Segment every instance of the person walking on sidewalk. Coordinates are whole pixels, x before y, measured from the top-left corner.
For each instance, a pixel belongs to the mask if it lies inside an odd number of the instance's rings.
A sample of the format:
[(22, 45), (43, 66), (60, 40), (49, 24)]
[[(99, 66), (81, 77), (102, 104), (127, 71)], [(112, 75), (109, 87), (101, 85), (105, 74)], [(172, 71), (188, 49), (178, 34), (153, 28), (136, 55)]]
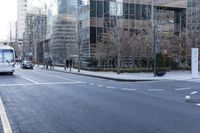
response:
[(48, 59), (45, 60), (46, 68), (47, 69), (48, 69), (49, 63)]
[(49, 63), (50, 69), (52, 69), (53, 63), (52, 59), (50, 57), (49, 59)]
[(69, 61), (70, 70), (71, 72), (72, 65), (72, 61), (71, 57)]
[(70, 60), (66, 59), (65, 64), (65, 71), (67, 67), (68, 70), (69, 65), (69, 61)]

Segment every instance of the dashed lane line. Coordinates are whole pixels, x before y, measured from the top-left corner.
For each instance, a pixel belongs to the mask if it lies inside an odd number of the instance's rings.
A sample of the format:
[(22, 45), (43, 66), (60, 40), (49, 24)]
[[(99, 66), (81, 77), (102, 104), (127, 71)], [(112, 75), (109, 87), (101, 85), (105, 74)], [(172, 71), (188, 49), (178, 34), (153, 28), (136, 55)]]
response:
[(177, 88), (174, 90), (178, 91), (189, 90), (191, 89), (191, 87), (187, 87), (185, 88)]
[(103, 86), (101, 85), (97, 85), (98, 87), (103, 88)]
[(136, 91), (136, 89), (124, 88), (123, 88), (120, 90), (127, 91)]
[(110, 89), (115, 89), (115, 87), (108, 86), (105, 88)]
[(88, 85), (94, 86), (96, 84), (91, 83)]
[(199, 104), (195, 104), (198, 106), (200, 106), (200, 103), (197, 103)]
[(199, 91), (194, 91), (189, 94), (193, 95), (199, 93), (197, 92)]
[(12, 133), (12, 131), (8, 118), (4, 108), (3, 103), (1, 97), (0, 98), (0, 115), (2, 123), (4, 133)]
[(163, 89), (148, 89), (148, 91), (166, 91)]

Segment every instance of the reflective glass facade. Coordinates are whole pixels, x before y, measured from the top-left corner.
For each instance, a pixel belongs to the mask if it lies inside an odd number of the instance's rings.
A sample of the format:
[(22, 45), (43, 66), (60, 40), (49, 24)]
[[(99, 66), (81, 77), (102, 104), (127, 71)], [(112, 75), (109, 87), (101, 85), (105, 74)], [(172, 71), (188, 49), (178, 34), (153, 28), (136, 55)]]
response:
[(187, 22), (188, 38), (188, 43), (194, 47), (200, 47), (200, 38), (199, 40), (200, 36), (200, 1), (198, 0), (188, 0), (187, 15)]
[[(99, 39), (102, 33), (106, 33), (107, 30), (111, 27), (119, 27), (127, 31), (132, 32), (137, 32), (144, 31), (150, 34), (152, 31), (152, 0), (95, 0), (78, 0), (79, 20), (79, 29), (80, 33), (79, 38), (82, 43), (82, 53), (83, 57), (90, 57), (94, 56), (95, 51), (94, 51), (96, 43)], [(153, 4), (155, 4), (154, 11), (155, 16), (154, 20), (156, 20), (157, 25), (164, 30), (170, 32), (178, 32), (184, 28), (186, 24), (186, 8), (173, 7), (168, 5), (167, 0), (158, 0)]]
[(46, 9), (47, 17), (47, 39), (50, 39), (50, 56), (53, 60), (54, 64), (63, 64), (66, 59), (66, 58), (70, 58), (71, 55), (74, 55), (76, 44), (76, 18), (75, 14), (77, 2), (76, 0), (49, 0), (47, 4), (47, 11)]

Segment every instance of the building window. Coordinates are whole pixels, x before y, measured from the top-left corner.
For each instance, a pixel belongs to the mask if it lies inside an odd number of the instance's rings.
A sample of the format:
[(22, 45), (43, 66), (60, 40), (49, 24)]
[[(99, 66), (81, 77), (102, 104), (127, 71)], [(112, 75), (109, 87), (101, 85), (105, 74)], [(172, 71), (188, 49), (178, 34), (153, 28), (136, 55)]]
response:
[(137, 4), (136, 7), (136, 18), (137, 20), (141, 20), (141, 13), (142, 13), (141, 9), (141, 5)]
[(96, 27), (90, 27), (90, 43), (96, 43), (96, 34), (97, 30), (96, 32)]
[(90, 6), (90, 16), (92, 17), (96, 17), (96, 0), (92, 0)]
[(111, 0), (110, 5), (110, 14), (113, 16), (119, 16), (119, 17), (123, 15), (123, 3), (116, 2), (112, 2)]
[(151, 18), (151, 6), (147, 5), (143, 5), (141, 6), (142, 8), (142, 20), (150, 20)]
[(130, 4), (130, 12), (129, 13), (130, 17), (128, 18), (132, 19), (135, 19), (135, 4)]
[(109, 2), (104, 1), (104, 18), (109, 18)]
[(129, 9), (129, 4), (128, 3), (124, 3), (123, 6), (123, 17), (124, 19), (128, 19)]
[(97, 17), (103, 17), (103, 1), (97, 1)]

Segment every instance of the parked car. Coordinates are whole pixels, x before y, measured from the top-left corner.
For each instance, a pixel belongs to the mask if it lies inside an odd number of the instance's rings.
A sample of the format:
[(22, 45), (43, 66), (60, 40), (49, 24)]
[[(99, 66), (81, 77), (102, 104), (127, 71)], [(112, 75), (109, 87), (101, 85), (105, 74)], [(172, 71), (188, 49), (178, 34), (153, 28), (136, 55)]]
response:
[(33, 69), (33, 65), (31, 61), (25, 61), (27, 60), (23, 61), (22, 62), (20, 66), (22, 69)]

